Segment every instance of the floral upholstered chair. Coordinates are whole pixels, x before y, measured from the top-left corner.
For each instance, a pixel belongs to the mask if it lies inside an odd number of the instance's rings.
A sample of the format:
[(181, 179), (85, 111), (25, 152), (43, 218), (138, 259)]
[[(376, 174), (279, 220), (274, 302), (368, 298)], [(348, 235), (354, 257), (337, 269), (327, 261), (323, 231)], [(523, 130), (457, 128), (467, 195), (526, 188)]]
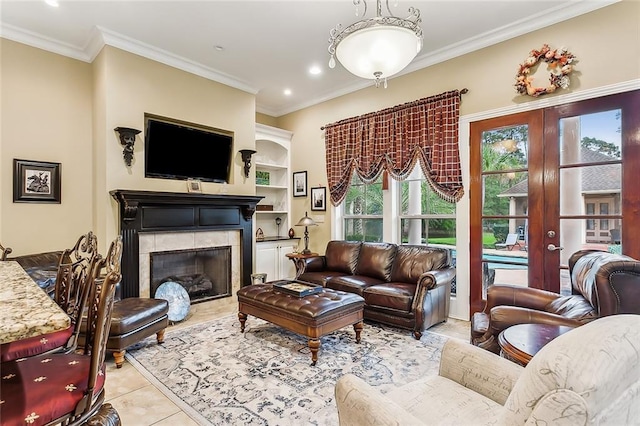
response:
[(420, 379), (383, 394), (354, 375), (346, 375), (338, 380), (335, 391), (340, 425), (434, 425), (439, 424), (462, 425), (518, 425), (637, 424), (640, 418), (640, 315), (616, 315), (601, 318), (573, 330), (555, 339), (541, 349), (524, 368), (483, 349), (454, 339), (448, 340), (443, 348), (438, 375)]

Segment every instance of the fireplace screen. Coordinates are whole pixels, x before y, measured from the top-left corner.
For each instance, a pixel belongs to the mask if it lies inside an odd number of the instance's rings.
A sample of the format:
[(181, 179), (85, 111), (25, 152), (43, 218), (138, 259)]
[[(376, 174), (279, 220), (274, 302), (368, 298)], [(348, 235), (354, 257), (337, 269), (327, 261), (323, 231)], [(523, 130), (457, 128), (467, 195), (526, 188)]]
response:
[(208, 248), (157, 252), (150, 254), (151, 273), (150, 277), (151, 293), (153, 298), (158, 287), (165, 282), (170, 281), (176, 282), (183, 286), (189, 295), (192, 304), (214, 299), (231, 296), (231, 246), (226, 246)]

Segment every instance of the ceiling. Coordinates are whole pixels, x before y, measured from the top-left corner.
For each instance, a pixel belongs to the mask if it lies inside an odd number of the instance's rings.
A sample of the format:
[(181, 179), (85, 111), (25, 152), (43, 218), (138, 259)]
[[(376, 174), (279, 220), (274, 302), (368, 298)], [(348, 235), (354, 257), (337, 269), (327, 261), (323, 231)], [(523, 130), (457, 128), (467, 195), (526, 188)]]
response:
[[(372, 85), (371, 81), (354, 77), (338, 64), (334, 70), (327, 67), (329, 55), (327, 51), (329, 31), (339, 23), (346, 26), (358, 20), (352, 0), (224, 1), (215, 0), (203, 1), (59, 1), (59, 7), (51, 7), (42, 0), (0, 1), (0, 36), (87, 62), (92, 61), (105, 44), (149, 58), (254, 94), (258, 111), (276, 117)], [(396, 16), (406, 17), (410, 6), (420, 8), (425, 42), (421, 53), (401, 74), (417, 70), (614, 3), (619, 0), (467, 0), (390, 0), (390, 8)], [(312, 65), (321, 66), (322, 73), (312, 76), (308, 71)], [(370, 0), (367, 17), (371, 17), (376, 5)], [(291, 96), (284, 95), (284, 89), (291, 89)]]

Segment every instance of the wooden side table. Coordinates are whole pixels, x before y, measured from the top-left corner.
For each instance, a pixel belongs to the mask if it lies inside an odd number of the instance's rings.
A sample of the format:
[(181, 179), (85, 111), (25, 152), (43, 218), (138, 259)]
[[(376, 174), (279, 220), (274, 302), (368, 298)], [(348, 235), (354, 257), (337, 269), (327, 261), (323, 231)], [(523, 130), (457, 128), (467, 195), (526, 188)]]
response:
[(502, 331), (498, 337), (498, 342), (501, 349), (500, 354), (502, 357), (510, 360), (522, 366), (526, 366), (535, 354), (544, 346), (552, 340), (561, 335), (573, 329), (574, 327), (544, 324), (519, 324), (510, 327)]
[(303, 269), (304, 265), (304, 259), (319, 256), (319, 254), (317, 253), (301, 254), (303, 253), (288, 253), (284, 255), (293, 261), (296, 269), (296, 280)]

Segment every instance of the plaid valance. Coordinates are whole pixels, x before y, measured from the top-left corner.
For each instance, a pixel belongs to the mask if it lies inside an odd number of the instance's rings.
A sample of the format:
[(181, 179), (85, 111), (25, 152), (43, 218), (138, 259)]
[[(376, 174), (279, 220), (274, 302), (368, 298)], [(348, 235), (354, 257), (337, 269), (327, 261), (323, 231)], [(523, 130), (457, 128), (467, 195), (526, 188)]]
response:
[(459, 156), (458, 138), (460, 91), (455, 90), (360, 116), (346, 119), (324, 126), (325, 134), (327, 175), (331, 202), (337, 206), (344, 200), (354, 172), (366, 183), (374, 182), (384, 169), (396, 180), (406, 179), (418, 161), (425, 177), (434, 191), (443, 199), (452, 202), (459, 201), (464, 193)]

